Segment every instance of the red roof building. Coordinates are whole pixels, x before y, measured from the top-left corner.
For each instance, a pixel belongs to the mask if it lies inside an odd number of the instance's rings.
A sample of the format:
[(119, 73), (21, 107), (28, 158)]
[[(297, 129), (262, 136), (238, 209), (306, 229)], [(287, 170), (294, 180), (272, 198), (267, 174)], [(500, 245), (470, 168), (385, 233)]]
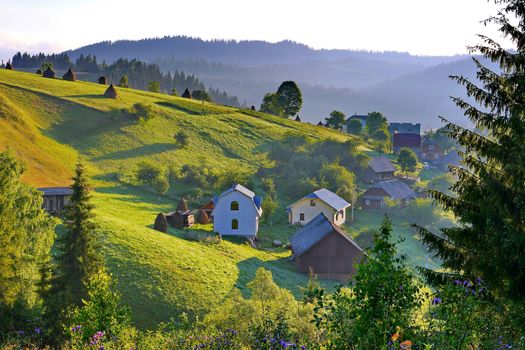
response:
[(412, 149), (415, 153), (419, 156), (421, 152), (421, 136), (417, 134), (407, 133), (393, 133), (393, 152), (398, 153), (400, 149), (404, 147)]

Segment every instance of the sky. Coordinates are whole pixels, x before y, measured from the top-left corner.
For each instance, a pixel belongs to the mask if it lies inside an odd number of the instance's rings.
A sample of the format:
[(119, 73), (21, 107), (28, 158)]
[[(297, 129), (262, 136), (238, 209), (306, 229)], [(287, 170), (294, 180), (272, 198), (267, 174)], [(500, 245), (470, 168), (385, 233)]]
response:
[(478, 43), (476, 33), (482, 33), (500, 39), (495, 29), (483, 26), (480, 21), (496, 13), (496, 5), (486, 0), (327, 0), (320, 1), (304, 0), (183, 0), (82, 0), (0, 0), (0, 59), (6, 59), (18, 51), (39, 52), (58, 52), (101, 41), (183, 35), (210, 39), (263, 40), (274, 42), (287, 39), (303, 43), (315, 48), (361, 49), (377, 51), (401, 51), (419, 55), (449, 55), (467, 53), (466, 46)]

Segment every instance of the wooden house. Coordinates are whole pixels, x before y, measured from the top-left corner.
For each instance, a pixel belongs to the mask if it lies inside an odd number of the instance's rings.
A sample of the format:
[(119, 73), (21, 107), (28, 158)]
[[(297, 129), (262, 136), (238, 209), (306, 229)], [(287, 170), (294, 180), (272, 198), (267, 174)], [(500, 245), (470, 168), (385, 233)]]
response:
[(262, 207), (261, 209), (262, 198), (258, 196), (253, 192), (240, 184), (234, 184), (218, 196), (213, 199), (214, 207), (212, 213), (214, 227), (214, 231), (222, 235), (231, 235), (249, 237), (255, 237), (258, 231), (259, 221), (262, 214)]
[(287, 207), (289, 222), (294, 225), (295, 224), (305, 225), (321, 213), (323, 213), (332, 222), (337, 225), (343, 225), (346, 219), (346, 209), (352, 205), (334, 193), (324, 188), (311, 193), (292, 204)]
[(397, 154), (401, 148), (405, 147), (411, 149), (416, 155), (420, 156), (421, 152), (421, 137), (419, 134), (405, 133), (395, 133), (392, 135), (393, 143), (393, 152)]
[(371, 182), (375, 182), (393, 179), (394, 175), (396, 169), (389, 159), (383, 156), (379, 156), (370, 158), (367, 169), (365, 171), (364, 177), (365, 181)]
[(38, 188), (39, 191), (43, 192), (43, 207), (49, 214), (58, 216), (62, 216), (64, 208), (69, 202), (71, 196), (74, 192), (68, 187), (48, 187), (46, 188)]
[(363, 259), (364, 253), (357, 243), (352, 240), (341, 228), (334, 224), (322, 213), (320, 213), (291, 237), (292, 258), (298, 271), (304, 273), (308, 273), (311, 269), (319, 278), (346, 281), (350, 280), (355, 272), (354, 263)]
[(437, 143), (426, 138), (423, 142), (421, 150), (421, 157), (422, 161), (437, 163), (441, 162), (441, 161), (445, 155), (443, 148)]
[(384, 207), (386, 204), (385, 199), (387, 198), (399, 202), (401, 206), (406, 206), (412, 199), (417, 198), (417, 194), (405, 183), (397, 179), (378, 182), (371, 186), (361, 197), (361, 204), (364, 209), (375, 209)]

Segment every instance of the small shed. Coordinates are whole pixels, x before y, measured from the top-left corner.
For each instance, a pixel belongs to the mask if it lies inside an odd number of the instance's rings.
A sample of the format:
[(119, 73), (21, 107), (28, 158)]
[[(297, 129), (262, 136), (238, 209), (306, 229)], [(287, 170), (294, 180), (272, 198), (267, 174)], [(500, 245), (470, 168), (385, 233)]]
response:
[(291, 238), (292, 258), (298, 271), (303, 273), (307, 273), (311, 270), (321, 278), (343, 281), (347, 281), (352, 278), (355, 273), (355, 269), (354, 264), (359, 261), (364, 257), (364, 252), (358, 244), (354, 241), (339, 227), (333, 224), (325, 215), (321, 213), (295, 233)]
[(370, 158), (367, 169), (365, 171), (364, 177), (365, 181), (371, 182), (375, 182), (393, 179), (394, 175), (396, 169), (389, 159), (383, 156), (379, 156)]
[(51, 215), (62, 216), (64, 209), (64, 207), (68, 204), (73, 192), (69, 187), (48, 187), (44, 188), (38, 188), (39, 191), (43, 192), (43, 209)]
[(392, 179), (394, 180), (381, 181), (374, 184), (361, 196), (361, 203), (364, 209), (375, 209), (384, 207), (386, 205), (385, 198), (389, 198), (398, 202), (403, 206), (406, 206), (413, 199), (417, 198), (417, 194), (405, 183), (397, 179)]
[(423, 142), (421, 152), (421, 159), (427, 162), (438, 163), (442, 160), (445, 155), (443, 148), (437, 143), (429, 139), (425, 139)]

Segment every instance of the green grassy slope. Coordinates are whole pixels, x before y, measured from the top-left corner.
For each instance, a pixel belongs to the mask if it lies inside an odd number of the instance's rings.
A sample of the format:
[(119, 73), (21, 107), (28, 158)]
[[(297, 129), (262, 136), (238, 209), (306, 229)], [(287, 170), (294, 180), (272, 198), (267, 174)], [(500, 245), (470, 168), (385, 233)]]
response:
[[(103, 250), (110, 270), (118, 279), (125, 303), (131, 305), (136, 324), (143, 328), (154, 327), (159, 321), (166, 321), (184, 311), (193, 315), (202, 314), (220, 302), (235, 286), (245, 290), (246, 283), (252, 278), (257, 267), (264, 266), (273, 271), (276, 282), (300, 295), (299, 286), (306, 284), (306, 277), (296, 273), (288, 260), (289, 252), (284, 250), (266, 251), (253, 249), (245, 244), (225, 241), (219, 244), (207, 244), (183, 239), (182, 231), (172, 230), (166, 235), (151, 229), (156, 213), (172, 209), (175, 205), (173, 199), (155, 195), (143, 189), (119, 183), (116, 175), (133, 168), (139, 162), (147, 159), (167, 164), (205, 164), (215, 169), (230, 169), (241, 168), (253, 171), (269, 161), (264, 153), (272, 142), (276, 142), (288, 132), (293, 131), (316, 138), (329, 137), (344, 140), (350, 136), (331, 130), (252, 112), (164, 95), (119, 88), (119, 99), (113, 100), (102, 98), (105, 86), (89, 83), (46, 79), (30, 73), (0, 70), (0, 149), (11, 148), (29, 165), (25, 181), (35, 186), (68, 185), (74, 163), (79, 156), (85, 160), (93, 180), (97, 219), (104, 234)], [(133, 123), (114, 117), (110, 109), (128, 107), (139, 101), (153, 106), (156, 117), (145, 124)], [(268, 240), (283, 235), (284, 241), (293, 230), (283, 224), (284, 213), (275, 227), (262, 227), (261, 238)], [(173, 135), (182, 128), (191, 136), (188, 147), (181, 149), (174, 145)]]

